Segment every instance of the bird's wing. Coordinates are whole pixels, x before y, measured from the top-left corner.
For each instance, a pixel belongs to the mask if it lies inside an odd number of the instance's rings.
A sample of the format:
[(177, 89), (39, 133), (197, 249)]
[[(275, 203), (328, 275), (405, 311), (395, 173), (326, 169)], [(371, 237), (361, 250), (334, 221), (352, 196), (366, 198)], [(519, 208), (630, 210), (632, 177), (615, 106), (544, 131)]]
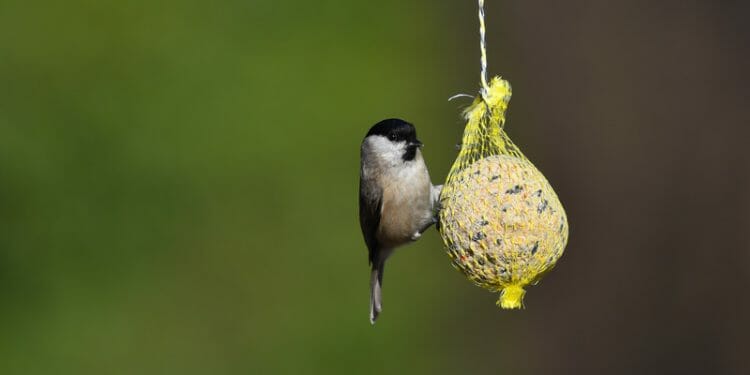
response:
[(359, 203), (360, 223), (363, 234), (369, 253), (369, 259), (371, 264), (377, 260), (379, 248), (377, 237), (377, 231), (381, 220), (382, 198), (382, 189), (376, 184), (367, 182), (360, 180), (360, 196)]

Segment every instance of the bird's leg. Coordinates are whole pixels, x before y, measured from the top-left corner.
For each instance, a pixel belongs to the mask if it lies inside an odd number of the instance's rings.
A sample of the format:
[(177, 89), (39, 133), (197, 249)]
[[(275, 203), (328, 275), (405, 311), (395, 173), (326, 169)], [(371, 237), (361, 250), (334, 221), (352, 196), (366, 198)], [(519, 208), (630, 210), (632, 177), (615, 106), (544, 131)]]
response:
[(433, 215), (430, 220), (425, 223), (418, 231), (411, 236), (411, 240), (414, 241), (418, 240), (421, 236), (428, 228), (434, 224), (436, 224), (437, 229), (439, 230), (439, 220), (440, 204), (439, 199), (440, 195), (443, 185), (439, 185), (437, 186), (431, 186), (431, 201), (433, 209)]
[(412, 235), (411, 240), (415, 241), (420, 238), (423, 233), (431, 226), (434, 224), (438, 223), (438, 219), (437, 216), (433, 216), (428, 222), (424, 224), (422, 228), (420, 228), (417, 232)]
[(440, 222), (439, 215), (440, 209), (438, 208), (436, 213), (434, 217), (433, 218), (435, 224), (436, 230), (440, 232), (441, 228), (441, 224)]
[(439, 207), (440, 196), (443, 186), (444, 185), (440, 185), (434, 186), (434, 184), (431, 188), (431, 198), (433, 206), (434, 207)]
[(436, 226), (436, 230), (440, 231), (441, 227), (439, 217), (440, 212), (441, 208), (440, 200), (440, 196), (443, 186), (442, 184), (437, 186), (432, 186), (431, 191), (431, 196), (434, 210), (433, 211), (434, 216), (433, 217), (433, 222)]

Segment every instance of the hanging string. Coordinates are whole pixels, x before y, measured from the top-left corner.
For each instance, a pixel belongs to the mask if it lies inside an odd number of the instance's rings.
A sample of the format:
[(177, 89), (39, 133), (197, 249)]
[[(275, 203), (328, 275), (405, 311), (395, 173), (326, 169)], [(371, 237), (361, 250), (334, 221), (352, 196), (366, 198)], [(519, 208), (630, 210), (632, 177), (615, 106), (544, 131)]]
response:
[(485, 31), (485, 21), (484, 0), (478, 0), (479, 10), (478, 14), (479, 18), (480, 28), (480, 38), (481, 60), (481, 86), (480, 93), (484, 101), (487, 102), (487, 96), (489, 89), (487, 78), (487, 56), (486, 52)]
[[(487, 104), (488, 100), (487, 96), (489, 91), (489, 86), (487, 76), (487, 60), (485, 36), (486, 31), (485, 24), (484, 0), (478, 0), (478, 15), (480, 27), (480, 48), (481, 54), (480, 63), (481, 67), (480, 78), (481, 85), (480, 92), (483, 101)], [(462, 93), (449, 97), (448, 101), (461, 97), (466, 97), (471, 98), (474, 96)]]

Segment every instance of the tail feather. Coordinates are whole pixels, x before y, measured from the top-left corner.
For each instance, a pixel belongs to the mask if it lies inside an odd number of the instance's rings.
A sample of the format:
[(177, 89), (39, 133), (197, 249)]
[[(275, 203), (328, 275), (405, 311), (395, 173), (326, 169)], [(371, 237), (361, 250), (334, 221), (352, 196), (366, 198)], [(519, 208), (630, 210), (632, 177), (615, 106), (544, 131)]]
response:
[(370, 322), (374, 325), (382, 309), (382, 288), (383, 268), (383, 264), (377, 265), (373, 263), (370, 282)]

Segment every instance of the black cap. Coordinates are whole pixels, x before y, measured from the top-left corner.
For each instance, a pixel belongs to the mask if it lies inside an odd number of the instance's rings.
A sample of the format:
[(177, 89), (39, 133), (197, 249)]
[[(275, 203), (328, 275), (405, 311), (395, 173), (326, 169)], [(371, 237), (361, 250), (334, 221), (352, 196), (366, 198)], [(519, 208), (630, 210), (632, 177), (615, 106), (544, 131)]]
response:
[(394, 142), (406, 141), (410, 143), (419, 144), (419, 142), (416, 137), (416, 131), (413, 125), (401, 119), (392, 118), (392, 119), (383, 120), (371, 127), (366, 136), (376, 135), (383, 136)]

